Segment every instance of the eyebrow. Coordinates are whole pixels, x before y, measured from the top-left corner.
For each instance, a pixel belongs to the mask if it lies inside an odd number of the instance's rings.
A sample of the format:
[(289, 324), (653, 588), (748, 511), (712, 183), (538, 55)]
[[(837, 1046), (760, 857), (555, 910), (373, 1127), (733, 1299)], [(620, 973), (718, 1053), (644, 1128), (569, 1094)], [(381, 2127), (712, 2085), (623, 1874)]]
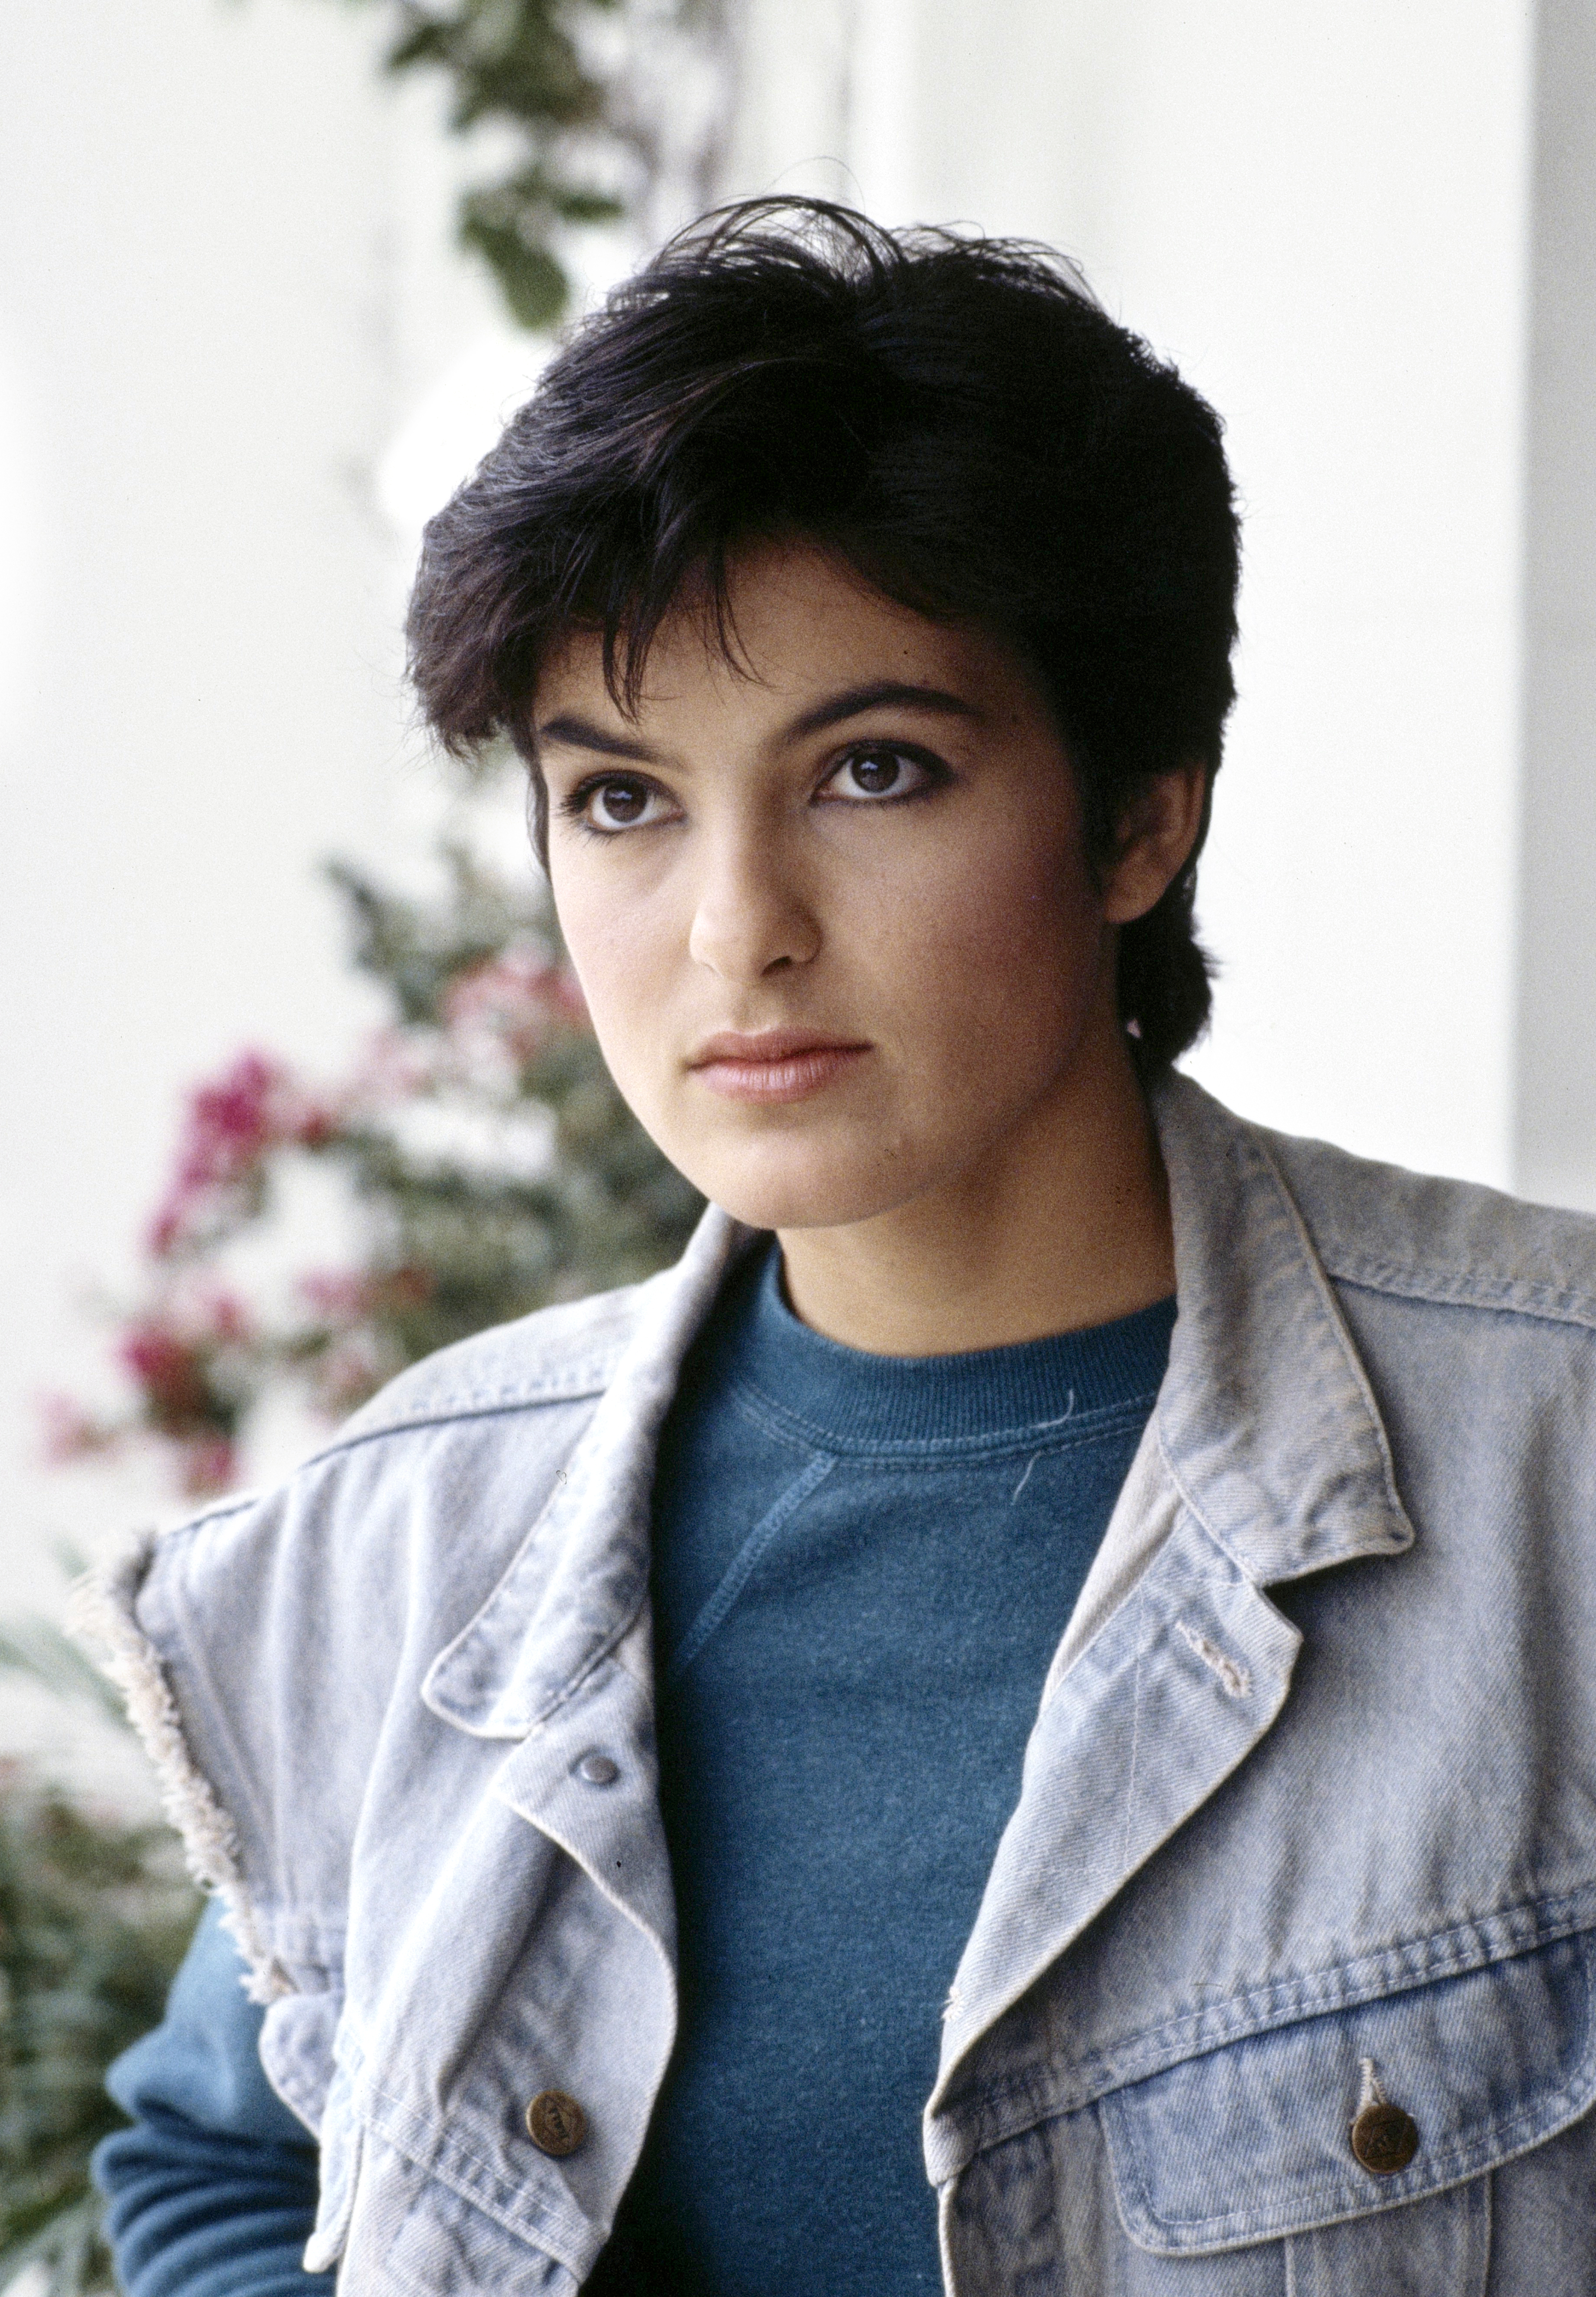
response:
[(977, 720), (984, 714), (971, 702), (950, 691), (927, 685), (880, 679), (848, 688), (799, 716), (787, 729), (787, 738), (798, 738), (877, 709), (907, 708), (927, 713)]
[(642, 763), (661, 763), (660, 753), (640, 741), (609, 733), (578, 714), (562, 712), (535, 729), (535, 738), (539, 746), (551, 742)]
[[(930, 685), (891, 680), (872, 680), (843, 690), (801, 714), (784, 729), (783, 740), (800, 739), (878, 709), (896, 708), (977, 721), (985, 714), (973, 703), (951, 692)], [(661, 753), (644, 742), (605, 730), (577, 713), (560, 713), (536, 729), (537, 743), (555, 743), (643, 764), (662, 763)]]

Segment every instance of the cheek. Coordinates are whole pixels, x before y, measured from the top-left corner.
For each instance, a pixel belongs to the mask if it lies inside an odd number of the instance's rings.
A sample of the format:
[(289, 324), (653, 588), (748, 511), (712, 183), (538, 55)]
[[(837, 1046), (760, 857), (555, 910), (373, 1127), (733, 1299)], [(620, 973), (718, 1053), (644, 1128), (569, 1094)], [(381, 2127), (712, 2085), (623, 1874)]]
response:
[(895, 982), (912, 1001), (921, 1033), (950, 1044), (963, 1070), (979, 1070), (986, 1055), (997, 1057), (1032, 1044), (1044, 1058), (1053, 1048), (1062, 1052), (1078, 1027), (1097, 988), (1102, 944), (1101, 907), (1074, 843), (1044, 836), (1022, 851), (1000, 844), (994, 851), (967, 850), (958, 869), (919, 889), (893, 914), (872, 919), (862, 944), (880, 980)]
[(637, 898), (635, 890), (617, 885), (612, 873), (600, 877), (563, 864), (556, 855), (549, 873), (555, 912), (566, 950), (582, 989), (594, 1029), (610, 1067), (629, 1099), (632, 1098), (638, 1057), (658, 1038), (656, 1024), (670, 976), (662, 945), (675, 928), (659, 914), (660, 903)]

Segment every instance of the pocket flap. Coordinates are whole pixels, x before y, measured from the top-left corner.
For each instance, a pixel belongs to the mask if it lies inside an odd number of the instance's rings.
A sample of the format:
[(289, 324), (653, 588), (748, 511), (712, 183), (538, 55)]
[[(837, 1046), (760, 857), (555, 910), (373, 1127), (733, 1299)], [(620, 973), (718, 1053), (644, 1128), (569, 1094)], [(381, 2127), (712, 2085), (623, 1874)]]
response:
[[(1467, 1973), (1232, 2042), (1106, 2096), (1099, 2103), (1122, 2222), (1137, 2246), (1168, 2256), (1224, 2250), (1368, 2213), (1461, 2183), (1539, 2144), (1580, 2116), (1596, 2093), (1592, 2007), (1592, 1934), (1586, 1932)], [(1412, 2119), (1419, 2142), (1409, 2164), (1384, 2176), (1362, 2165), (1352, 2146), (1351, 2127), (1365, 2098), (1366, 2066), (1386, 2098)]]

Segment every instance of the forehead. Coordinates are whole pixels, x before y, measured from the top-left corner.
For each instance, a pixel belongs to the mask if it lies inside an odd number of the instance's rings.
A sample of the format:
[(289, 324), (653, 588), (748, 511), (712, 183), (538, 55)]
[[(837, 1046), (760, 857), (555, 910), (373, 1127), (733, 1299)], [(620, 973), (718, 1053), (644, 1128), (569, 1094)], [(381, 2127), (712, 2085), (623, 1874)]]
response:
[(923, 686), (958, 696), (979, 717), (997, 721), (1048, 712), (1038, 681), (1016, 646), (976, 626), (938, 622), (884, 595), (841, 559), (810, 544), (771, 542), (743, 551), (730, 569), (723, 624), (702, 593), (684, 599), (666, 615), (649, 650), (633, 713), (606, 688), (602, 634), (584, 629), (567, 633), (549, 652), (539, 677), (534, 715), (539, 724), (572, 709), (592, 721), (637, 726), (701, 722), (706, 712), (753, 727), (777, 727), (840, 693), (873, 685)]

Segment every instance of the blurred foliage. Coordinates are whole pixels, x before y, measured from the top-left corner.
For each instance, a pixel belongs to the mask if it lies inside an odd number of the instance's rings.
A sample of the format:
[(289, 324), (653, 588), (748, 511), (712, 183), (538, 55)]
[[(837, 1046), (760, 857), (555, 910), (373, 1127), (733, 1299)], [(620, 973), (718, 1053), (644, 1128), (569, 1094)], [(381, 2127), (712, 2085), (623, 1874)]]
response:
[[(419, 1158), (402, 1131), (353, 1121), (328, 1145), (377, 1219), (377, 1251), (368, 1273), (410, 1293), (391, 1307), (393, 1344), (406, 1363), (483, 1327), (555, 1301), (639, 1280), (678, 1256), (703, 1205), (640, 1129), (611, 1080), (545, 902), (518, 900), (457, 851), (449, 854), (450, 893), (432, 908), (397, 899), (348, 866), (333, 872), (357, 919), (356, 962), (391, 992), (412, 1044), (426, 1049), (406, 1081), (437, 1102), (440, 1087), (464, 1116), (472, 1106), (488, 1121), (468, 1156)], [(546, 1174), (520, 1168), (522, 1146), (537, 1160), (535, 1142), (516, 1143), (515, 1119), (534, 1110), (552, 1117)], [(503, 1125), (500, 1167), (494, 1169), (493, 1125)]]
[[(330, 1420), (343, 1415), (404, 1367), (444, 1345), (553, 1302), (639, 1280), (678, 1256), (703, 1202), (643, 1133), (611, 1081), (540, 891), (512, 891), (456, 847), (446, 852), (444, 891), (431, 902), (399, 896), (346, 863), (330, 873), (347, 906), (356, 964), (382, 985), (391, 1013), (341, 1079), (314, 1083), (276, 1056), (248, 1050), (190, 1096), (169, 1187), (149, 1227), (147, 1292), (121, 1316), (116, 1351), (136, 1395), (123, 1417), (95, 1416), (68, 1398), (48, 1403), (50, 1447), (57, 1459), (106, 1453), (139, 1436), (159, 1439), (175, 1456), (185, 1489), (201, 1496), (233, 1483), (243, 1423), (276, 1384), (292, 1382)], [(273, 1219), (294, 1165), (310, 1161), (339, 1171), (358, 1213), (359, 1251), (348, 1265), (300, 1272), (285, 1313), (237, 1274), (235, 1247)]]
[[(391, 1013), (343, 1078), (315, 1085), (279, 1057), (248, 1050), (190, 1095), (169, 1190), (149, 1229), (145, 1296), (120, 1317), (117, 1351), (135, 1398), (128, 1412), (106, 1418), (60, 1396), (45, 1402), (51, 1451), (68, 1460), (152, 1438), (172, 1453), (187, 1492), (205, 1494), (234, 1480), (240, 1431), (275, 1384), (292, 1381), (334, 1417), (436, 1346), (540, 1305), (645, 1276), (678, 1255), (701, 1202), (641, 1132), (610, 1081), (544, 901), (507, 888), (454, 849), (435, 901), (402, 898), (347, 864), (331, 872), (348, 908), (355, 962), (383, 987)], [(86, 2165), (95, 2143), (122, 2120), (102, 2087), (111, 2059), (157, 2022), (200, 1908), (171, 1832), (70, 1796), (28, 1762), (0, 1760), (0, 2292), (25, 2274), (50, 2297), (94, 2297), (114, 2285)], [(720, 25), (722, 0), (376, 0), (392, 18), (387, 69), (440, 71), (450, 85), (450, 127), (511, 153), (498, 175), (462, 193), (459, 238), (489, 265), (518, 324), (546, 328), (564, 316), (571, 289), (559, 243), (571, 228), (640, 218), (666, 167), (656, 88), (641, 93), (637, 60), (678, 29), (699, 39)], [(234, 1247), (270, 1225), (292, 1167), (303, 1159), (336, 1167), (362, 1214), (363, 1247), (352, 1266), (302, 1273), (292, 1315), (273, 1314), (228, 1270)], [(23, 1672), (66, 1703), (121, 1724), (120, 1702), (71, 1644), (35, 1619), (0, 1632), (0, 1668)]]
[[(124, 2122), (103, 2087), (109, 2062), (160, 2020), (168, 1988), (198, 1918), (199, 1896), (184, 1873), (176, 1841), (164, 1824), (136, 1824), (67, 1794), (24, 1761), (0, 1761), (0, 2290), (29, 2268), (50, 2297), (80, 2297), (112, 2288), (110, 2260), (100, 2235), (101, 2207), (88, 2183), (88, 2156), (100, 2137)], [(0, 1636), (0, 1667), (24, 1670), (57, 1695), (119, 1721), (119, 1703), (83, 1657), (51, 1626), (32, 1619)]]
[[(561, 227), (617, 221), (635, 210), (646, 186), (651, 156), (645, 125), (626, 93), (627, 37), (642, 12), (626, 0), (456, 0), (454, 6), (424, 5), (422, 0), (379, 0), (394, 21), (385, 63), (393, 73), (427, 68), (445, 74), (451, 86), (450, 125), (460, 135), (488, 124), (510, 131), (519, 155), (499, 176), (463, 193), (458, 214), (459, 239), (489, 263), (515, 320), (529, 330), (552, 326), (565, 312), (571, 284), (556, 248)], [(710, 0), (659, 0), (647, 13), (647, 30), (704, 15)], [(601, 46), (611, 51), (607, 70), (596, 61)], [(590, 36), (602, 26), (612, 37), (600, 42)]]

